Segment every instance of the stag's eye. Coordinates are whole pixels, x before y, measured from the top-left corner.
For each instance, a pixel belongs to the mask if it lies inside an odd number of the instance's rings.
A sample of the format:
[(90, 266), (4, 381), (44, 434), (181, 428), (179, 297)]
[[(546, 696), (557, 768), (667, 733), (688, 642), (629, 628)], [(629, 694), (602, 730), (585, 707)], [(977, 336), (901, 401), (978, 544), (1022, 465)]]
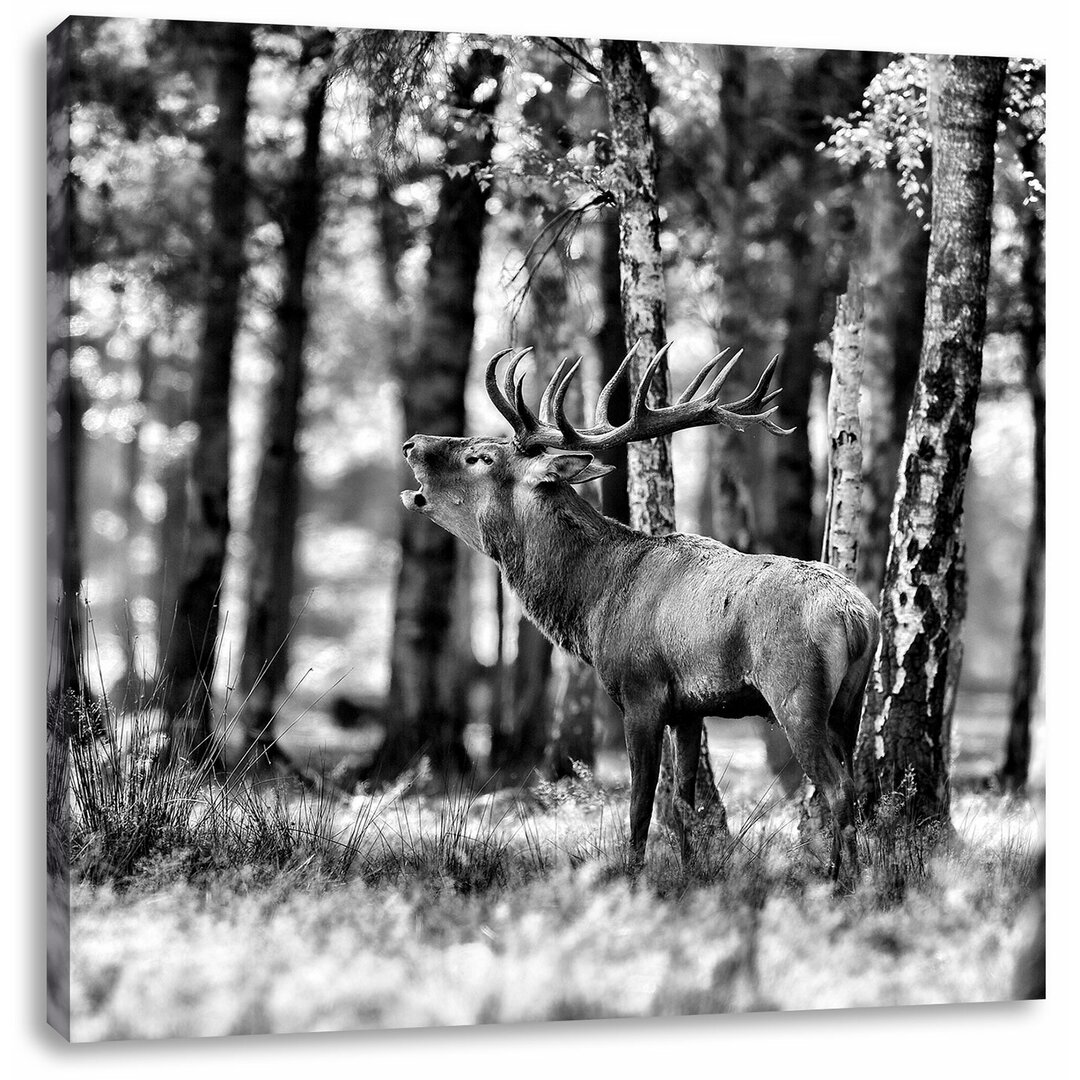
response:
[(487, 465), (493, 464), (493, 458), (486, 454), (481, 453), (477, 455), (466, 455), (465, 459), (464, 459), (467, 464), (475, 464), (480, 461)]

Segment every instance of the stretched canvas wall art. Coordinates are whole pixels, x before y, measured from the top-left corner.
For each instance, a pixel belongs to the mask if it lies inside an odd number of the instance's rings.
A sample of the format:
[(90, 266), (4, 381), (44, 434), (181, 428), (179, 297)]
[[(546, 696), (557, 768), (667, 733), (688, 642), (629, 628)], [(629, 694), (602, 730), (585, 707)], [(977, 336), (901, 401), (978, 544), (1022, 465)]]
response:
[(73, 1042), (995, 1001), (1044, 997), (1042, 605), (1045, 518), (1044, 315), (1045, 65), (1039, 59), (71, 16), (48, 37), (48, 1022)]

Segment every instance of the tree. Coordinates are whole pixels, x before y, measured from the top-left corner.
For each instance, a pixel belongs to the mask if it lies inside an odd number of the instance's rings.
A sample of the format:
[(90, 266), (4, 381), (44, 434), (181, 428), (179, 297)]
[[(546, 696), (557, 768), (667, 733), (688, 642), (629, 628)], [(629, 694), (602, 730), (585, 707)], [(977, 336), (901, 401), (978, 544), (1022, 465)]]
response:
[(176, 619), (170, 636), (165, 666), (166, 687), (164, 705), (170, 720), (170, 753), (189, 753), (195, 761), (207, 761), (213, 753), (210, 706), (219, 617), (218, 603), (229, 532), (229, 407), (234, 341), (240, 321), (240, 288), (245, 265), (244, 247), (248, 182), (245, 156), (249, 77), (255, 56), (250, 26), (226, 23), (186, 23), (193, 47), (203, 49), (214, 79), (213, 100), (218, 116), (207, 136), (206, 160), (210, 173), (209, 212), (212, 224), (206, 239), (206, 283), (205, 313), (192, 415), (199, 432), (191, 461), (185, 559), (179, 590)]
[(320, 159), (320, 139), (334, 37), (330, 31), (317, 30), (303, 37), (298, 67), (300, 81), (310, 83), (303, 109), (303, 146), (280, 207), (283, 271), (282, 295), (277, 307), (277, 380), (270, 394), (265, 442), (252, 513), (253, 560), (249, 569), (246, 635), (240, 673), (245, 737), (250, 747), (257, 747), (256, 762), (291, 765), (273, 736), (273, 707), (287, 671), (290, 627), (290, 607), (294, 590), (294, 553), (299, 504), (299, 453), (297, 443), (304, 378), (304, 352), (309, 318), (305, 290), (310, 252), (319, 227), (323, 180)]
[(780, 158), (786, 172), (779, 196), (777, 234), (787, 248), (792, 283), (785, 313), (786, 334), (780, 353), (779, 383), (785, 391), (779, 400), (778, 423), (795, 429), (791, 437), (771, 443), (771, 468), (767, 481), (771, 495), (765, 540), (768, 551), (809, 560), (819, 555), (813, 508), (815, 480), (809, 442), (809, 417), (817, 345), (826, 337), (829, 297), (843, 290), (850, 237), (850, 212), (840, 169), (819, 149), (827, 134), (826, 116), (847, 114), (858, 105), (875, 64), (875, 54), (824, 51), (796, 69), (791, 78), (791, 134)]
[(830, 387), (828, 401), (828, 428), (830, 443), (828, 481), (821, 561), (835, 567), (852, 581), (856, 581), (859, 556), (859, 526), (862, 480), (862, 440), (859, 404), (863, 365), (864, 307), (861, 285), (852, 277), (847, 292), (838, 299), (832, 337), (832, 358)]
[[(630, 379), (635, 386), (641, 382), (646, 367), (664, 344), (666, 300), (659, 234), (659, 207), (656, 183), (657, 166), (647, 101), (647, 75), (637, 42), (606, 40), (602, 43), (603, 77), (610, 112), (613, 159), (613, 193), (619, 214), (621, 302), (626, 345), (636, 350), (630, 365)], [(631, 444), (627, 448), (630, 523), (634, 528), (655, 536), (675, 531), (673, 475), (670, 458), (670, 436)], [(722, 808), (711, 769), (704, 724), (697, 780), (696, 806)], [(657, 803), (661, 815), (671, 816), (672, 771), (670, 738), (665, 736)], [(653, 379), (647, 403), (657, 409), (669, 403), (667, 364), (662, 361)]]
[(79, 610), (83, 576), (80, 502), (84, 396), (71, 364), (72, 344), (69, 329), (75, 227), (71, 165), (70, 120), (73, 48), (71, 19), (49, 37), (47, 96), (47, 334), (46, 343), (47, 415), (48, 515), (47, 546), (50, 619), (49, 692), (60, 699), (62, 717), (71, 730), (95, 703), (86, 674), (83, 620)]
[[(755, 332), (749, 262), (746, 256), (748, 243), (749, 183), (753, 168), (749, 130), (749, 51), (742, 46), (718, 47), (720, 76), (720, 194), (722, 241), (716, 245), (716, 273), (721, 296), (717, 347), (738, 346), (756, 361), (765, 351)], [(755, 542), (755, 520), (749, 485), (753, 444), (746, 434), (720, 425), (710, 430), (708, 437), (709, 464), (706, 485), (710, 521), (702, 520), (716, 538), (740, 551), (752, 552)], [(751, 391), (752, 364), (737, 365), (729, 380), (733, 399)]]
[[(1042, 370), (1045, 331), (1044, 224), (1039, 203), (1026, 196), (1019, 210), (1023, 245), (1020, 278), (1022, 302), (1026, 308), (1020, 328), (1023, 379), (1032, 410), (1034, 487), (1032, 495), (1032, 515), (1023, 582), (1021, 623), (1017, 647), (1016, 666), (1011, 693), (1010, 719), (1005, 758), (998, 777), (1006, 787), (1019, 788), (1027, 782), (1031, 752), (1031, 720), (1039, 679), (1039, 635), (1042, 624), (1045, 565), (1046, 516), (1046, 406)], [(1038, 133), (1022, 129), (1017, 153), (1024, 178), (1038, 182), (1043, 171)]]
[(935, 58), (931, 66), (929, 129), (933, 148), (931, 229), (923, 345), (915, 394), (905, 439), (882, 602), (882, 642), (869, 687), (863, 724), (873, 724), (873, 742), (863, 737), (856, 770), (861, 796), (872, 806), (881, 793), (905, 788), (905, 773), (915, 786), (912, 810), (918, 818), (947, 819), (949, 800), (948, 775), (949, 685), (959, 665), (956, 612), (963, 607), (961, 540), (964, 486), (980, 380), (990, 246), (990, 221), (996, 128), (1006, 66), (1005, 59), (956, 56)]
[(899, 187), (895, 162), (864, 171), (855, 194), (856, 241), (852, 261), (854, 274), (862, 284), (864, 301), (863, 447), (864, 451), (864, 477), (859, 545), (859, 583), (865, 594), (877, 603), (882, 588), (889, 537), (889, 520), (895, 493), (900, 456), (920, 355), (929, 233), (906, 205)]
[[(465, 429), (464, 393), (475, 323), (474, 297), (487, 209), (487, 195), (477, 169), (488, 165), (495, 142), (493, 116), (500, 99), (505, 58), (489, 49), (475, 48), (451, 71), (446, 101), (450, 112), (443, 132), (445, 176), (441, 179), (437, 212), (430, 228), (427, 271), (413, 351), (404, 357), (400, 372), (405, 432), (463, 436)], [(373, 774), (385, 779), (398, 774), (422, 751), (438, 775), (464, 775), (470, 767), (463, 739), (466, 716), (461, 665), (451, 638), (452, 598), (448, 584), (454, 580), (459, 553), (453, 536), (418, 515), (403, 514), (391, 664), (391, 681), (386, 710), (387, 736), (373, 764)]]

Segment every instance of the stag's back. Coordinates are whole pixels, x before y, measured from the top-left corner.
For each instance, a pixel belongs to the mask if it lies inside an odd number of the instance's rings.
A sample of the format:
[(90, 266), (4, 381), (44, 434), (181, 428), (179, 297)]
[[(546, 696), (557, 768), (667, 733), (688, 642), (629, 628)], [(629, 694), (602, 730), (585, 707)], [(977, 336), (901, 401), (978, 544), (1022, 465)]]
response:
[(603, 613), (606, 642), (622, 641), (622, 648), (599, 650), (613, 655), (625, 671), (619, 675), (644, 682), (660, 679), (689, 707), (725, 699), (732, 710), (749, 705), (755, 691), (770, 695), (788, 693), (811, 671), (821, 679), (820, 692), (833, 699), (853, 665), (868, 668), (878, 637), (878, 615), (872, 604), (842, 574), (824, 564), (771, 555), (746, 555), (709, 538), (681, 534), (649, 539), (627, 585)]

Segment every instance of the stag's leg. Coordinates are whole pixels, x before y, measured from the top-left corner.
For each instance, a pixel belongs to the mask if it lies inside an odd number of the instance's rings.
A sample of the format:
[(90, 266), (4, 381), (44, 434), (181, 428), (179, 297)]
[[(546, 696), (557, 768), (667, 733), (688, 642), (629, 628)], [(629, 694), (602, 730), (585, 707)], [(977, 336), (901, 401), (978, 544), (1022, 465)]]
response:
[(847, 854), (850, 874), (857, 872), (857, 855), (855, 841), (855, 790), (849, 762), (846, 758), (840, 736), (830, 725), (827, 710), (822, 707), (822, 695), (796, 691), (784, 704), (773, 710), (790, 741), (792, 749), (807, 775), (824, 797), (830, 809), (833, 820), (833, 879), (838, 879), (841, 869), (841, 847)]
[(659, 773), (664, 725), (656, 714), (627, 710), (624, 717), (624, 728), (631, 775), (630, 827), (632, 868), (637, 871), (643, 866), (656, 789)]
[(700, 753), (702, 719), (698, 717), (688, 717), (683, 719), (672, 729), (674, 749), (675, 792), (676, 800), (674, 817), (679, 831), (681, 860), (684, 869), (688, 868), (692, 852), (692, 833), (685, 815), (693, 816), (696, 794), (696, 783)]

